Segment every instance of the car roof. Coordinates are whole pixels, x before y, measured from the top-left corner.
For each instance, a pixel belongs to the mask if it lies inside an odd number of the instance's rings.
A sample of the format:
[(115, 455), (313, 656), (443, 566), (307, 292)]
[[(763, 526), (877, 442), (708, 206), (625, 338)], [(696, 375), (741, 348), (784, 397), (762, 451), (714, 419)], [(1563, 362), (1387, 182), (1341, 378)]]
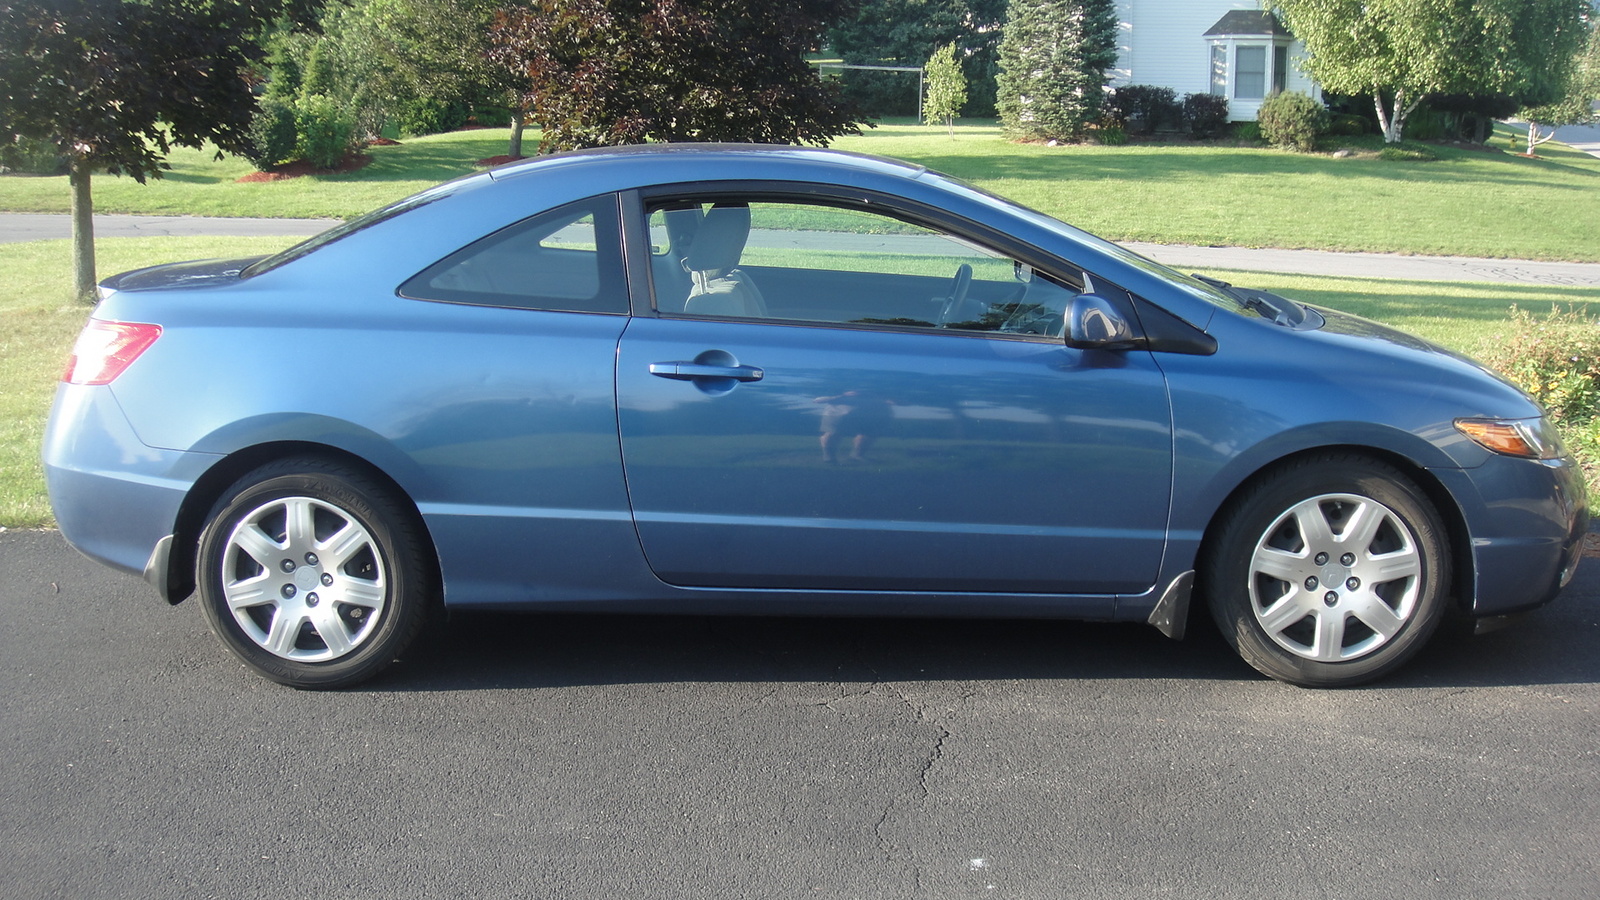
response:
[(705, 166), (719, 164), (771, 164), (774, 174), (783, 177), (804, 177), (806, 172), (814, 173), (812, 177), (824, 177), (823, 172), (843, 170), (915, 179), (931, 173), (926, 167), (907, 162), (848, 151), (774, 144), (708, 143), (672, 143), (593, 148), (540, 156), (506, 164), (491, 170), (489, 174), (498, 181), (538, 174), (548, 174), (553, 170), (576, 165), (591, 168), (597, 163), (610, 162), (623, 167), (653, 168), (663, 163)]

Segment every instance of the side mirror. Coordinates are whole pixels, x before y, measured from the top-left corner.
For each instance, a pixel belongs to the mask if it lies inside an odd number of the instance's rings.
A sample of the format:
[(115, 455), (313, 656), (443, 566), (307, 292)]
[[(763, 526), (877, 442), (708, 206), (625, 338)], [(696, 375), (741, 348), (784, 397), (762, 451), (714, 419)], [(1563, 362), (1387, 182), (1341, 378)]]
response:
[(1066, 316), (1065, 341), (1067, 346), (1077, 349), (1126, 350), (1139, 348), (1143, 343), (1121, 310), (1104, 297), (1091, 293), (1085, 293), (1074, 298), (1068, 308)]

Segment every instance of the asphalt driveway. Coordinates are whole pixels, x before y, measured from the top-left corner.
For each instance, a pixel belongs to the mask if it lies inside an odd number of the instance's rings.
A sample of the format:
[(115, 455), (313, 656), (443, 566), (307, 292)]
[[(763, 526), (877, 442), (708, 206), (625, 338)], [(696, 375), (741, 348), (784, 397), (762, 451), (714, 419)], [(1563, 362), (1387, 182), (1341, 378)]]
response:
[(77, 557), (54, 532), (0, 535), (0, 895), (14, 900), (53, 897), (579, 898), (1151, 898), (1591, 898), (1600, 895), (1600, 744), (1600, 560), (1591, 560), (1563, 600), (1510, 629), (1481, 637), (1445, 633), (1399, 676), (1367, 689), (1319, 693), (1259, 679), (1205, 626), (1178, 644), (1145, 627), (1066, 623), (460, 616), (421, 653), (366, 689), (339, 693), (296, 693), (248, 675), (205, 630), (198, 608), (165, 606), (140, 582)]

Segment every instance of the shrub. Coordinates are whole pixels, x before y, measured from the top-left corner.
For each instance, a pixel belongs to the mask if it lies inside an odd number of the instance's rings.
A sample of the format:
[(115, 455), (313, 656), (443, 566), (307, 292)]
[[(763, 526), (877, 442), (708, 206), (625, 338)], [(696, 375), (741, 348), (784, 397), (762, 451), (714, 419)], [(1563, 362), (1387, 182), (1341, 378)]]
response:
[(1573, 452), (1585, 474), (1591, 498), (1600, 494), (1600, 418), (1595, 418), (1586, 423), (1565, 425), (1561, 430), (1564, 441)]
[(1378, 152), (1378, 159), (1386, 161), (1437, 161), (1440, 157), (1432, 148), (1419, 142), (1407, 140), (1395, 145), (1387, 145)]
[(1332, 114), (1328, 133), (1341, 136), (1357, 136), (1374, 132), (1371, 126), (1371, 118), (1349, 113)]
[[(917, 74), (893, 71), (861, 70), (824, 70), (825, 79), (841, 85), (843, 96), (862, 110), (863, 114), (872, 117), (897, 116), (919, 116), (921, 111), (917, 109)], [(866, 64), (899, 65), (897, 61), (868, 60)]]
[(1228, 119), (1228, 103), (1225, 97), (1208, 93), (1192, 93), (1185, 96), (1182, 107), (1183, 119), (1193, 137), (1201, 139), (1212, 137), (1226, 130)]
[(1233, 135), (1235, 139), (1246, 143), (1259, 144), (1264, 142), (1261, 128), (1258, 122), (1241, 122), (1235, 124), (1233, 128)]
[(1578, 426), (1600, 418), (1600, 320), (1587, 318), (1577, 310), (1554, 307), (1543, 317), (1512, 306), (1510, 334), (1485, 354), (1486, 361), (1499, 370), (1541, 404), (1554, 420), (1566, 426)]
[(1115, 124), (1102, 123), (1095, 133), (1098, 142), (1107, 146), (1118, 146), (1125, 145), (1129, 139), (1123, 127)]
[(1275, 92), (1262, 103), (1258, 116), (1263, 136), (1273, 145), (1308, 152), (1315, 149), (1317, 139), (1328, 131), (1329, 117), (1325, 107), (1303, 92)]
[(261, 101), (250, 126), (249, 145), (244, 155), (258, 170), (265, 171), (276, 165), (290, 161), (296, 157), (298, 142), (297, 118), (293, 104), (277, 97), (268, 97)]
[(1120, 125), (1130, 134), (1150, 134), (1163, 128), (1176, 127), (1181, 124), (1184, 109), (1177, 100), (1175, 91), (1171, 88), (1146, 85), (1127, 85), (1114, 90), (1106, 101), (1107, 118)]
[(390, 122), (396, 126), (402, 134), (416, 136), (440, 133), (456, 130), (466, 124), (471, 111), (465, 103), (441, 101), (430, 97), (418, 97), (399, 103), (393, 111)]
[(494, 128), (508, 127), (512, 124), (513, 116), (512, 112), (509, 108), (492, 106), (474, 106), (472, 116), (468, 119), (469, 124), (477, 124), (485, 127)]
[(39, 175), (64, 175), (69, 169), (69, 160), (62, 155), (54, 144), (44, 140), (28, 138), (18, 138), (15, 142), (0, 145), (0, 170)]
[(296, 156), (305, 160), (317, 169), (331, 169), (337, 167), (355, 146), (355, 127), (353, 119), (344, 108), (328, 96), (320, 94), (307, 94), (300, 97), (295, 108), (298, 137)]

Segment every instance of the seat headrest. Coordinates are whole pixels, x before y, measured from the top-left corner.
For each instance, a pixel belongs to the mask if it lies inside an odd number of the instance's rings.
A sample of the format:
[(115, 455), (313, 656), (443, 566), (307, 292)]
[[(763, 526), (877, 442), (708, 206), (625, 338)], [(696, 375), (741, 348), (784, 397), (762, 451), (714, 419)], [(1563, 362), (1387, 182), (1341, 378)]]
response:
[(733, 206), (714, 206), (700, 223), (686, 257), (687, 267), (692, 271), (700, 272), (730, 269), (737, 265), (749, 235), (751, 219), (750, 208), (746, 205)]
[(680, 209), (666, 209), (662, 211), (664, 223), (671, 249), (680, 258), (685, 256), (692, 245), (704, 215), (698, 206)]

